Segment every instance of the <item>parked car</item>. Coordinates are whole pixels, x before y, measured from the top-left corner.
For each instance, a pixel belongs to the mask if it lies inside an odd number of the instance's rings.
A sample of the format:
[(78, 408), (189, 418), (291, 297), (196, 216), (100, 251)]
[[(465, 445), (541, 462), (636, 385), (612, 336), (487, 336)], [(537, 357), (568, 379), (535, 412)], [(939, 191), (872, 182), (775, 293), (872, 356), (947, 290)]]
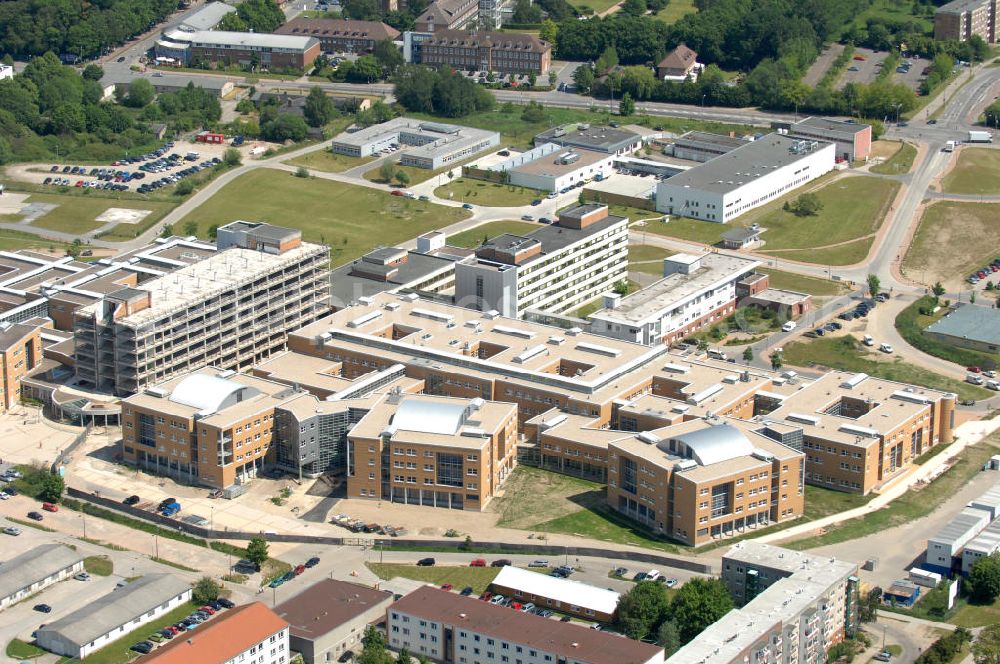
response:
[(301, 565), (298, 565), (294, 568), (293, 572), (295, 576), (301, 575), (305, 570), (306, 569), (305, 565), (299, 564)]
[(471, 210), (473, 209), (473, 205), (469, 203), (464, 203), (462, 206), (462, 208), (466, 209)]
[(42, 514), (36, 511), (28, 512), (27, 517), (33, 520), (38, 521), (42, 521), (44, 518)]
[(787, 332), (791, 332), (797, 327), (797, 323), (794, 321), (788, 321), (782, 325), (782, 331)]
[(17, 536), (21, 534), (22, 530), (16, 527), (11, 526), (3, 528), (3, 533), (9, 535), (13, 536)]
[(47, 604), (38, 604), (33, 607), (34, 611), (45, 613), (50, 613), (53, 609)]
[(665, 580), (665, 584), (668, 588), (672, 588), (674, 587), (678, 584), (678, 580), (675, 578), (670, 577), (672, 578), (668, 578)]
[(85, 581), (89, 581), (90, 577), (89, 573), (85, 572), (81, 572), (73, 576), (74, 580)]
[(433, 557), (426, 557), (428, 558), (423, 558), (417, 561), (417, 566), (434, 566), (436, 562)]
[(553, 612), (548, 609), (540, 608), (535, 611), (536, 615), (541, 616), (539, 617), (547, 618), (553, 615)]
[(498, 605), (503, 604), (506, 598), (502, 595), (493, 595), (489, 600), (490, 604)]
[(465, 596), (469, 596), (473, 593), (473, 588), (471, 586), (467, 586), (460, 591), (460, 595)]
[(978, 374), (982, 371), (980, 367), (976, 366), (969, 366), (968, 368), (967, 366), (967, 371), (971, 373)]
[(471, 561), (469, 565), (471, 567), (486, 567), (486, 559), (478, 558)]
[(53, 512), (58, 512), (58, 505), (48, 502), (44, 502), (42, 505), (42, 509), (46, 511)]
[(130, 650), (137, 652), (141, 654), (149, 654), (153, 648), (152, 644), (144, 641), (133, 645), (130, 648)]
[(445, 583), (441, 585), (441, 589), (447, 591), (452, 591), (454, 587), (453, 584), (449, 583)]
[(528, 568), (548, 568), (549, 564), (548, 560), (541, 559), (537, 559), (528, 564)]
[(313, 557), (306, 561), (305, 566), (306, 568), (310, 568), (314, 567), (320, 563), (320, 557)]
[(217, 601), (223, 608), (227, 609), (231, 609), (235, 607), (235, 604), (231, 601), (225, 598), (219, 598)]
[(882, 343), (879, 348), (880, 351), (887, 354), (890, 354), (894, 352), (892, 345), (887, 343)]
[(507, 559), (498, 559), (491, 562), (491, 567), (500, 567), (511, 566), (512, 564), (511, 560)]
[(871, 336), (866, 334), (863, 338), (863, 343), (865, 346), (869, 346), (869, 347), (874, 345), (874, 341), (872, 337)]
[(652, 569), (647, 573), (646, 578), (648, 580), (656, 580), (662, 575), (657, 569)]

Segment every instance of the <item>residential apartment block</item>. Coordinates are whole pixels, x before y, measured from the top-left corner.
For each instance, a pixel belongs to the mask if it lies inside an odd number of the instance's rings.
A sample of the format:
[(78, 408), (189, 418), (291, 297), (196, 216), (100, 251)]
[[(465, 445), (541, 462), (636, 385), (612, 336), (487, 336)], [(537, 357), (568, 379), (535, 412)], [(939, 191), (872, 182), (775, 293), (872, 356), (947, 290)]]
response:
[(347, 489), (348, 497), (370, 498), (400, 503), (458, 509), (481, 510), (487, 506), (516, 465), (517, 429), (517, 407), (510, 403), (489, 402), (480, 398), (464, 399), (394, 393), (374, 406), (348, 433)]
[(135, 287), (124, 287), (107, 294), (102, 300), (74, 311), (75, 367), (78, 381), (104, 392), (124, 396), (180, 373), (210, 365), (226, 369), (245, 369), (283, 347), (286, 333), (316, 319), (329, 309), (328, 247), (301, 242), (301, 232), (265, 224), (236, 221), (219, 229), (219, 252)]
[(590, 204), (563, 211), (555, 223), (524, 236), (503, 234), (489, 240), (475, 250), (475, 255), (455, 264), (455, 300), (457, 304), (485, 312), (494, 311), (503, 316), (520, 317), (528, 310), (559, 312), (571, 310), (613, 289), (616, 284), (627, 278), (628, 219), (608, 214), (607, 206)]
[(831, 648), (856, 633), (858, 626), (859, 583), (857, 564), (780, 548), (749, 540), (735, 545), (722, 557), (722, 579), (739, 607), (711, 625), (667, 660), (668, 664), (782, 664), (793, 662), (804, 664), (824, 664)]
[(978, 36), (988, 43), (997, 43), (997, 0), (954, 0), (935, 9), (934, 22), (934, 38), (940, 40), (952, 40), (965, 41), (974, 35)]
[(324, 53), (339, 53), (362, 54), (372, 52), (377, 43), (383, 41), (393, 41), (399, 37), (399, 31), (382, 22), (341, 19), (311, 18), (294, 18), (278, 28), (274, 34), (312, 37), (318, 39)]
[(419, 63), (433, 67), (444, 65), (463, 70), (490, 71), (505, 74), (524, 74), (533, 73), (539, 76), (547, 75), (551, 62), (551, 45), (535, 36), (521, 33), (453, 30), (434, 30), (430, 37), (420, 41)]
[(502, 662), (513, 664), (663, 664), (663, 648), (570, 623), (565, 623), (513, 610), (429, 586), (423, 586), (392, 604), (386, 611), (388, 645), (393, 651), (406, 647), (413, 656), (425, 656), (432, 661), (459, 664), (494, 664)]

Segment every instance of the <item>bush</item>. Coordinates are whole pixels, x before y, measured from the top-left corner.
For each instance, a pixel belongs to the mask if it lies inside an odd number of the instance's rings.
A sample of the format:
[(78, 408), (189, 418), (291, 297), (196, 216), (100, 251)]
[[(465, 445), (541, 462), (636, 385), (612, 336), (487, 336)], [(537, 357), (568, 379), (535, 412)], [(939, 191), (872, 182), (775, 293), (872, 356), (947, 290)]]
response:
[(294, 174), (296, 177), (303, 178), (309, 178), (310, 174), (307, 168), (301, 166), (296, 169)]
[(221, 586), (208, 576), (204, 576), (197, 581), (193, 589), (192, 596), (192, 600), (198, 604), (203, 604), (218, 599), (221, 590)]
[(227, 166), (237, 166), (241, 164), (241, 155), (239, 151), (234, 148), (229, 148), (224, 152), (223, 161)]

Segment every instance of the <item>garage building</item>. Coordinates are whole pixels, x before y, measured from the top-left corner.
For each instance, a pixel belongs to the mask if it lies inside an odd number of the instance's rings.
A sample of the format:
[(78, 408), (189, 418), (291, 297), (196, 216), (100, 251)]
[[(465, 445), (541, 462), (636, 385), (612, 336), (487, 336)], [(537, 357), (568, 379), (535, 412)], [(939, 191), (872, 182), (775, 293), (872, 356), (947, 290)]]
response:
[(61, 544), (46, 544), (34, 548), (5, 562), (0, 568), (0, 609), (3, 609), (57, 582), (83, 571), (83, 556)]
[(1000, 348), (1000, 310), (971, 304), (960, 305), (956, 310), (937, 321), (926, 329), (927, 335), (940, 342), (987, 353), (997, 353)]
[(37, 642), (40, 647), (60, 655), (77, 658), (83, 658), (190, 600), (193, 591), (188, 582), (171, 574), (155, 574), (147, 576), (121, 587), (39, 630), (37, 634)]
[(537, 606), (552, 609), (570, 615), (602, 622), (611, 622), (616, 616), (619, 594), (614, 591), (563, 578), (545, 575), (512, 566), (504, 566), (489, 586), (495, 594), (500, 594), (522, 604), (533, 603)]

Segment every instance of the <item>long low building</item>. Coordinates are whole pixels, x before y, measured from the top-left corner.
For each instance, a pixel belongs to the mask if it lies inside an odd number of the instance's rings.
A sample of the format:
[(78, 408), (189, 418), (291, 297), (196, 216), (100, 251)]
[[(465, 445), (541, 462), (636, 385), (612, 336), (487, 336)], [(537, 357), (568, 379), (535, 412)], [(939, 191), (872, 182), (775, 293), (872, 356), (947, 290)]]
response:
[(593, 621), (610, 622), (616, 618), (620, 594), (612, 590), (601, 588), (577, 581), (541, 574), (513, 566), (505, 566), (489, 585), (494, 594), (503, 595), (523, 604), (532, 603), (539, 607), (553, 609), (562, 613)]
[(134, 581), (39, 629), (36, 638), (39, 646), (51, 652), (64, 656), (82, 659), (147, 623), (158, 618), (190, 600), (192, 593), (191, 585), (185, 580), (170, 574), (153, 574)]
[(167, 29), (155, 44), (154, 53), (157, 58), (171, 58), (185, 65), (202, 65), (218, 63), (228, 66), (254, 66), (267, 70), (290, 69), (302, 70), (311, 66), (321, 52), (321, 42), (313, 36), (207, 30), (190, 31), (181, 29)]
[(656, 209), (664, 213), (718, 223), (725, 223), (823, 175), (834, 168), (836, 152), (834, 144), (807, 140), (798, 140), (774, 133), (739, 147), (657, 184)]
[(498, 132), (442, 123), (422, 121), (403, 117), (355, 131), (342, 133), (332, 141), (331, 150), (335, 153), (358, 157), (368, 157), (394, 146), (404, 146), (400, 153), (400, 163), (405, 166), (429, 169), (438, 169), (468, 158), (499, 144), (500, 137)]
[(925, 334), (940, 342), (987, 353), (997, 353), (1000, 348), (1000, 309), (972, 304), (965, 304), (957, 308), (928, 327)]
[(45, 544), (34, 548), (4, 562), (0, 569), (0, 611), (32, 595), (53, 584), (70, 577), (83, 570), (83, 556), (62, 544)]

